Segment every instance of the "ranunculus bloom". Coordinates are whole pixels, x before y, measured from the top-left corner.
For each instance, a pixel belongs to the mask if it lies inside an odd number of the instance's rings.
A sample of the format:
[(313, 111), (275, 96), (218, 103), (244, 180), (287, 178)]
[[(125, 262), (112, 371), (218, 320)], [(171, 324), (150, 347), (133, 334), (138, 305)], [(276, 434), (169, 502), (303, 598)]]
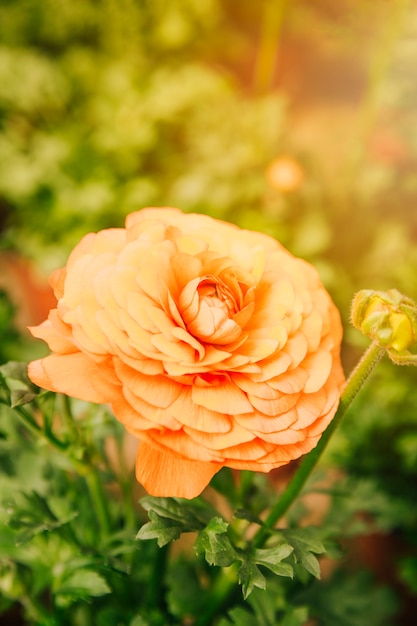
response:
[(86, 235), (71, 253), (66, 268), (57, 271), (50, 277), (58, 302), (45, 322), (31, 329), (33, 335), (46, 341), (53, 354), (29, 364), (29, 377), (39, 386), (88, 401), (111, 404), (116, 417), (140, 440), (135, 474), (150, 494), (191, 498), (199, 494), (222, 466), (266, 472), (290, 462), (313, 449), (336, 411), (344, 379), (339, 354), (342, 331), (339, 314), (311, 265), (294, 257), (271, 237), (239, 228), (203, 215), (185, 214), (173, 208), (150, 208), (128, 215), (125, 229), (110, 229)]

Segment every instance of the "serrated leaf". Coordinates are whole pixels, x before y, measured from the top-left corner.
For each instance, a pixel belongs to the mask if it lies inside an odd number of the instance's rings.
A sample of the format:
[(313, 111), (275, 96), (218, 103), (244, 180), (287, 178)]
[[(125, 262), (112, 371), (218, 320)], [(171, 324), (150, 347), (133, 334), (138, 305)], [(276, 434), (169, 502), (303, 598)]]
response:
[(294, 557), (296, 562), (300, 564), (311, 574), (316, 578), (320, 579), (320, 567), (319, 562), (315, 554), (321, 554), (325, 552), (325, 549), (321, 541), (317, 539), (313, 530), (309, 528), (303, 528), (299, 529), (288, 529), (282, 531), (282, 533), (286, 539), (294, 548)]
[(38, 524), (28, 525), (27, 529), (18, 533), (16, 537), (16, 546), (21, 546), (29, 542), (36, 536), (43, 533), (48, 532), (59, 529), (74, 520), (78, 516), (78, 512), (74, 512), (74, 513), (64, 519), (53, 522), (45, 522)]
[(297, 557), (300, 562), (306, 570), (316, 578), (319, 579), (321, 578), (320, 564), (316, 556), (310, 552), (304, 551)]
[(277, 575), (287, 577), (293, 577), (293, 569), (291, 565), (287, 563), (282, 563), (282, 560), (288, 557), (292, 553), (294, 549), (291, 545), (284, 543), (271, 548), (259, 549), (255, 550), (252, 557), (256, 563), (267, 568)]
[(150, 511), (152, 510), (160, 516), (183, 522), (196, 527), (195, 530), (199, 528), (203, 528), (217, 512), (212, 506), (202, 499), (196, 498), (192, 500), (188, 500), (183, 498), (164, 498), (160, 497), (146, 496), (139, 501), (145, 510)]
[(311, 552), (318, 554), (324, 553), (325, 549), (322, 542), (318, 539), (314, 528), (301, 528), (297, 529), (286, 529), (282, 531), (282, 533), (289, 543), (295, 547), (303, 547)]
[(140, 500), (142, 505), (148, 512), (148, 516), (151, 522), (146, 523), (138, 532), (136, 538), (142, 540), (157, 539), (159, 547), (161, 547), (176, 539), (183, 533), (197, 531), (204, 528), (216, 512), (211, 505), (200, 499), (189, 500), (178, 498), (160, 498), (148, 496)]
[(16, 545), (20, 546), (30, 541), (36, 536), (45, 532), (50, 532), (59, 529), (69, 523), (78, 516), (78, 512), (75, 511), (64, 517), (58, 519), (51, 510), (47, 502), (35, 492), (19, 495), (27, 503), (23, 507), (11, 502), (8, 506), (9, 514), (8, 526), (17, 532), (16, 537)]
[(227, 534), (228, 524), (221, 518), (215, 516), (209, 523), (200, 533), (195, 543), (195, 548), (198, 554), (204, 554), (206, 560), (209, 564), (224, 567), (230, 566), (234, 562), (240, 559)]
[(239, 579), (239, 583), (242, 587), (243, 598), (246, 600), (256, 586), (261, 589), (266, 589), (266, 579), (253, 561), (248, 560), (244, 560), (238, 572)]
[(262, 562), (273, 564), (281, 561), (289, 556), (293, 552), (294, 548), (290, 544), (286, 543), (282, 543), (275, 546), (268, 548), (260, 548), (255, 550), (254, 555), (257, 562)]
[(179, 538), (182, 533), (188, 530), (183, 523), (167, 518), (159, 516), (158, 514), (150, 510), (149, 515), (150, 522), (146, 523), (139, 531), (136, 536), (136, 539), (145, 540), (157, 539), (158, 546), (161, 547)]

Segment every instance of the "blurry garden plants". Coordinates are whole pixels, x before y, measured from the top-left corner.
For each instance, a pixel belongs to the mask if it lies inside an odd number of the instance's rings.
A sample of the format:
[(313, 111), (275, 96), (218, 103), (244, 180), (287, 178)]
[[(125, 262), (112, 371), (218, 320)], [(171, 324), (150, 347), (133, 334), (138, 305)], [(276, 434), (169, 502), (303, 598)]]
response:
[[(416, 363), (417, 161), (415, 66), (417, 55), (417, 7), (410, 1), (381, 2), (264, 0), (260, 3), (210, 0), (43, 2), (16, 0), (0, 4), (0, 468), (0, 622), (45, 626), (211, 626), (306, 626), (404, 626), (414, 610), (417, 592), (416, 496), (417, 448), (415, 368), (403, 366)], [(52, 304), (43, 304), (44, 317), (30, 317), (30, 311), (42, 309), (44, 294), (10, 271), (10, 259), (26, 260), (44, 274), (64, 265), (70, 251), (86, 233), (123, 226), (127, 215), (146, 206), (168, 206), (220, 219), (274, 237), (292, 253), (314, 264), (341, 314), (344, 329), (343, 360), (348, 377), (336, 415), (310, 454), (268, 474), (223, 467), (201, 496), (192, 499), (148, 496), (135, 481), (131, 460), (137, 450), (108, 407), (39, 388), (27, 377), (27, 362), (46, 357), (40, 343), (32, 341), (16, 315), (24, 302), (30, 326), (41, 323)], [(343, 419), (355, 395), (384, 353), (383, 358)]]

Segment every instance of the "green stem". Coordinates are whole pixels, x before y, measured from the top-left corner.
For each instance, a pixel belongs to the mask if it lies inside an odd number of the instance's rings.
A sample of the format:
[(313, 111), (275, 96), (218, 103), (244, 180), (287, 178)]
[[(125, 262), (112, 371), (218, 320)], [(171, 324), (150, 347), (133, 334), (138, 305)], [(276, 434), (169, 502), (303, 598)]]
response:
[(302, 461), (296, 473), (271, 511), (260, 529), (255, 536), (253, 541), (254, 547), (261, 547), (269, 536), (270, 531), (289, 509), (300, 493), (304, 485), (324, 451), (331, 437), (337, 428), (358, 392), (369, 376), (375, 366), (383, 356), (385, 349), (374, 342), (369, 347), (349, 377), (342, 394), (338, 409), (333, 419), (321, 437), (316, 447)]
[(242, 507), (244, 506), (246, 497), (252, 486), (254, 477), (254, 473), (251, 471), (245, 470), (240, 471), (240, 483), (238, 493), (238, 497)]
[(211, 626), (216, 615), (220, 614), (224, 609), (228, 605), (232, 602), (233, 595), (237, 590), (237, 575), (236, 566), (233, 565), (228, 568), (222, 569), (215, 581), (211, 589), (211, 595), (210, 602), (205, 611), (199, 616), (193, 626)]
[(102, 536), (104, 538), (110, 534), (111, 530), (111, 522), (100, 478), (98, 472), (90, 468), (90, 471), (85, 474), (85, 478), (93, 504)]
[(276, 65), (279, 46), (280, 35), (286, 6), (288, 0), (279, 0), (275, 1), (269, 0), (264, 0), (264, 6), (262, 20), (262, 27), (257, 59), (254, 76), (254, 86), (256, 93), (263, 93), (269, 90), (272, 85)]
[[(109, 536), (111, 529), (111, 525), (110, 518), (100, 478), (92, 462), (88, 460), (88, 455), (84, 455), (86, 460), (81, 460), (71, 455), (71, 446), (57, 439), (49, 429), (43, 429), (25, 408), (20, 406), (13, 409), (28, 429), (37, 437), (45, 440), (55, 448), (68, 457), (79, 474), (85, 477), (90, 495), (93, 502), (99, 525), (103, 537)], [(68, 403), (65, 408), (68, 412), (67, 419), (71, 422), (70, 408)]]
[(20, 419), (25, 425), (29, 431), (37, 437), (43, 439), (49, 443), (62, 452), (64, 452), (68, 448), (67, 443), (63, 442), (59, 440), (48, 430), (44, 430), (36, 421), (27, 410), (20, 406), (12, 409), (18, 415)]
[(149, 609), (152, 610), (161, 609), (163, 605), (166, 581), (165, 580), (166, 566), (170, 548), (169, 544), (162, 547), (155, 546), (154, 556), (152, 562), (152, 572), (147, 589), (147, 597), (146, 602)]

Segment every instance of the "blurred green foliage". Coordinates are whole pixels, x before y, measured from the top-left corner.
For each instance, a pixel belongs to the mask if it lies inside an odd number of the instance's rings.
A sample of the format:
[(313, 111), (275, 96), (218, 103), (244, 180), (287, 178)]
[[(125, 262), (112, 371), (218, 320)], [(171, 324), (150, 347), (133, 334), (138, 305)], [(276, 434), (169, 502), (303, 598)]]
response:
[[(314, 262), (341, 311), (346, 328), (344, 358), (348, 371), (366, 342), (348, 326), (349, 304), (356, 290), (396, 288), (411, 297), (417, 298), (417, 113), (415, 70), (417, 58), (417, 6), (410, 1), (344, 1), (224, 0), (2, 0), (0, 7), (0, 250), (12, 250), (29, 259), (44, 273), (64, 264), (70, 249), (89, 231), (122, 225), (127, 213), (151, 205), (169, 205), (204, 213), (273, 235), (296, 254)], [(372, 519), (371, 530), (396, 533), (405, 542), (407, 554), (391, 565), (412, 593), (417, 589), (415, 487), (417, 475), (416, 374), (384, 365), (357, 403), (334, 442), (327, 461), (349, 477), (329, 515), (328, 526), (351, 532), (362, 510)], [(55, 610), (71, 624), (93, 623), (158, 624), (161, 616), (142, 618), (124, 611), (126, 601), (135, 607), (135, 585), (144, 585), (155, 550), (141, 546), (139, 554), (120, 540), (136, 574), (117, 604), (106, 603), (108, 582), (120, 591), (119, 575), (94, 561), (93, 538), (88, 533), (88, 495), (84, 484), (71, 485), (74, 510), (80, 509), (79, 520), (69, 521), (61, 507), (68, 485), (68, 472), (51, 454), (36, 466), (40, 450), (17, 428), (10, 427), (10, 413), (2, 408), (1, 454), (5, 469), (1, 481), (6, 496), (15, 491), (18, 482), (29, 476), (28, 491), (34, 490), (52, 504), (52, 520), (65, 520), (54, 529), (48, 555), (63, 553), (69, 564), (54, 584), (57, 564), (40, 559), (48, 543), (42, 530), (22, 560), (17, 560), (12, 531), (3, 526), (4, 580), (37, 581), (36, 594), (40, 597), (51, 584), (60, 599)], [(313, 587), (314, 604), (307, 593), (290, 615), (281, 582), (274, 591), (276, 600), (271, 608), (256, 589), (249, 607), (233, 609), (221, 623), (241, 624), (258, 622), (300, 625), (306, 618), (305, 602), (311, 604), (326, 625), (371, 623), (369, 598), (374, 598), (382, 613), (373, 615), (372, 626), (385, 623), (393, 611), (390, 598), (373, 591), (356, 575)], [(32, 349), (13, 320), (13, 306), (3, 285), (0, 295), (0, 360), (31, 358)], [(183, 564), (169, 572), (168, 602), (172, 616), (177, 617), (187, 603), (198, 615), (195, 586), (181, 599), (178, 586), (195, 581), (195, 570)], [(269, 165), (282, 156), (300, 166), (303, 179), (287, 191), (268, 178)], [(83, 562), (83, 586), (73, 591), (78, 546), (63, 536), (67, 524), (75, 527), (83, 548), (88, 545), (90, 562)], [(347, 598), (363, 596), (351, 620), (343, 621), (338, 607), (347, 607), (343, 619), (350, 613)], [(269, 490), (256, 488), (252, 502), (265, 502)], [(88, 594), (95, 598), (92, 605), (78, 603)], [(108, 546), (106, 554), (113, 559), (115, 547)], [(14, 601), (1, 599), (1, 610)], [(206, 565), (198, 564), (204, 580)]]
[[(207, 0), (170, 0), (163, 2), (101, 0), (97, 2), (13, 0), (0, 6), (0, 214), (4, 229), (3, 246), (15, 248), (49, 271), (64, 262), (71, 247), (88, 231), (122, 224), (126, 213), (150, 205), (174, 205), (188, 211), (205, 212), (275, 236), (297, 254), (315, 262), (344, 312), (355, 289), (371, 285), (374, 289), (393, 287), (415, 296), (417, 214), (413, 208), (417, 187), (416, 91), (414, 77), (417, 18), (409, 2), (397, 2), (395, 10), (386, 3), (361, 2), (355, 11), (342, 3), (338, 10), (329, 1), (275, 4), (286, 5), (282, 24), (271, 33), (262, 21), (273, 2), (265, 0), (255, 8), (250, 2)], [(271, 161), (282, 154), (297, 160), (305, 172), (304, 182), (290, 193), (283, 193), (267, 182), (264, 172)], [(274, 44), (267, 60), (261, 43), (270, 37)], [(307, 127), (307, 140), (300, 139), (299, 126)], [(270, 76), (258, 82), (270, 63)], [(364, 46), (360, 57), (357, 51), (357, 39)], [(345, 72), (345, 83), (334, 75)]]

